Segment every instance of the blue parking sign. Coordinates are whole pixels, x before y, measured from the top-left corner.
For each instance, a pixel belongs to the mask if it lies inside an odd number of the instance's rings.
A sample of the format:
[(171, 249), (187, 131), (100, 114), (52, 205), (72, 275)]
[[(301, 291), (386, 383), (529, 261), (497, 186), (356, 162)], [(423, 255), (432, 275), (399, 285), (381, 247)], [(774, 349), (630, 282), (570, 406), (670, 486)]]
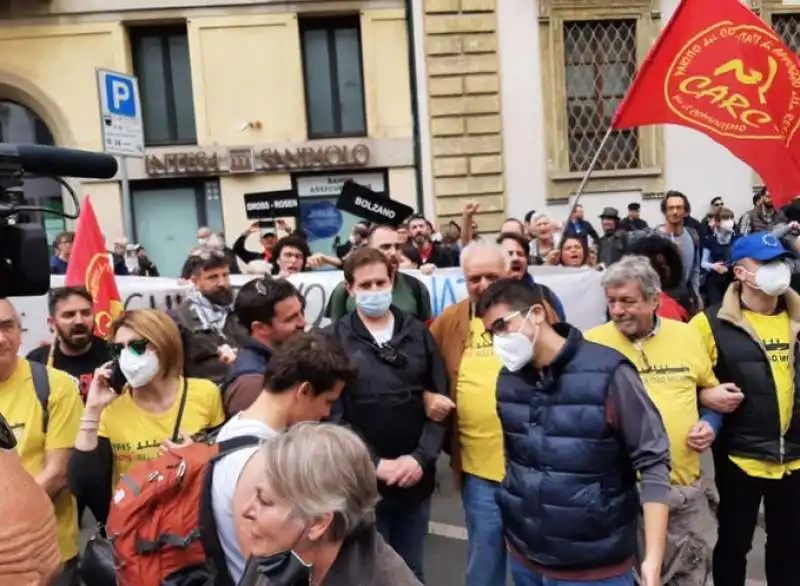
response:
[(120, 76), (112, 73), (106, 73), (105, 78), (105, 84), (106, 88), (105, 95), (107, 102), (106, 107), (109, 113), (134, 118), (137, 116), (137, 111), (136, 96), (132, 78)]
[(98, 93), (100, 108), (100, 121), (103, 137), (104, 149), (106, 153), (121, 156), (142, 157), (144, 153), (144, 137), (141, 105), (139, 99), (137, 77), (113, 71), (98, 69), (97, 74)]

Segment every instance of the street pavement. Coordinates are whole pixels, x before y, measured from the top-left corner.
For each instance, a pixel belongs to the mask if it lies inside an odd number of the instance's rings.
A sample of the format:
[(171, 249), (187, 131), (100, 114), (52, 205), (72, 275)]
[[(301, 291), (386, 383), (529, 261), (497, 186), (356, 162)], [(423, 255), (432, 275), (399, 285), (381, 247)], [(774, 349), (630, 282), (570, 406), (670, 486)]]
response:
[[(459, 495), (455, 489), (447, 461), (447, 457), (443, 456), (439, 461), (438, 474), (439, 487), (433, 501), (430, 531), (426, 546), (426, 584), (433, 586), (463, 586), (467, 553), (466, 530)], [(764, 544), (765, 538), (763, 529), (758, 527), (756, 533), (748, 564), (749, 586), (766, 586), (764, 575)], [(88, 510), (83, 523), (84, 528), (81, 534), (82, 547), (94, 531)], [(704, 458), (704, 465), (713, 468), (709, 458)], [(510, 579), (507, 586), (512, 586)]]

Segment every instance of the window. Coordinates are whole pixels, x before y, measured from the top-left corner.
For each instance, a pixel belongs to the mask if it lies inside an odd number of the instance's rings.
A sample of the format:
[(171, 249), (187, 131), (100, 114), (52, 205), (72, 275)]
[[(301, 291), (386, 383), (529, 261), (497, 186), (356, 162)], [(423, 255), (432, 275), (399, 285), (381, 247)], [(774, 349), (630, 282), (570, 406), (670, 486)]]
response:
[(301, 41), (302, 45), (308, 129), (309, 138), (366, 136), (366, 128), (360, 34), (358, 17), (317, 19), (301, 21)]
[[(633, 80), (637, 67), (636, 51), (637, 41), (635, 20), (595, 20), (564, 22), (563, 29), (565, 72), (565, 94), (569, 160), (569, 170), (573, 172), (586, 171), (599, 147), (609, 127), (615, 111)], [(612, 133), (598, 160), (596, 170), (609, 171), (640, 168), (638, 130), (632, 129)]]
[(132, 28), (130, 34), (135, 74), (138, 78), (144, 125), (145, 141), (148, 146), (183, 144), (196, 144), (196, 133), (192, 94), (192, 83), (186, 26), (158, 28)]
[(796, 54), (800, 54), (800, 14), (795, 13), (793, 14), (776, 14), (772, 16), (772, 25), (775, 31), (782, 39)]

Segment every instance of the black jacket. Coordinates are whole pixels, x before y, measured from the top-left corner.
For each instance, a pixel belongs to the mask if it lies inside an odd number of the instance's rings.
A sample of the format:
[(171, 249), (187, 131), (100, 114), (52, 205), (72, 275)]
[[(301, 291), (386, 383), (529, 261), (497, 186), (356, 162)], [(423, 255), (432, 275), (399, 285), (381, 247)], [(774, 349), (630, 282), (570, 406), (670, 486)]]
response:
[(385, 500), (395, 500), (420, 502), (430, 496), (435, 486), (435, 464), (444, 442), (445, 427), (429, 420), (425, 414), (423, 396), (425, 390), (447, 395), (449, 388), (445, 365), (434, 339), (424, 324), (412, 316), (392, 307), (395, 322), (393, 336), (388, 344), (379, 347), (357, 313), (353, 312), (328, 326), (325, 331), (339, 341), (358, 370), (358, 378), (346, 387), (330, 419), (348, 425), (361, 436), (369, 447), (376, 463), (381, 459), (395, 459), (404, 455), (412, 455), (424, 469), (423, 479), (411, 488), (389, 487), (379, 482), (380, 490)]
[[(786, 433), (782, 433), (775, 383), (765, 345), (780, 343), (774, 340), (762, 341), (742, 315), (739, 286), (735, 284), (728, 289), (721, 306), (710, 307), (705, 311), (717, 349), (718, 356), (714, 371), (720, 382), (734, 382), (745, 395), (744, 401), (735, 411), (725, 417), (723, 428), (715, 444), (716, 452), (775, 463), (782, 463), (800, 459), (800, 394), (795, 393), (790, 425)], [(798, 355), (797, 335), (800, 330), (800, 298), (791, 290), (783, 298), (790, 320), (795, 387), (800, 383), (800, 359)]]

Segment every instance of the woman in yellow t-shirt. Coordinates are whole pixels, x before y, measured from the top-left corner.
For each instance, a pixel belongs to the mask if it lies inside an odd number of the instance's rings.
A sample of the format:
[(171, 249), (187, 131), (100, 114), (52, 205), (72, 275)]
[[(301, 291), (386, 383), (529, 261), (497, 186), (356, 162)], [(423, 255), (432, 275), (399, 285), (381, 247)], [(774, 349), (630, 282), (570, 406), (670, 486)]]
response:
[(69, 467), (70, 487), (78, 499), (83, 498), (99, 522), (105, 523), (111, 499), (112, 489), (122, 475), (137, 463), (157, 457), (165, 446), (182, 442), (191, 435), (223, 423), (224, 415), (220, 390), (213, 382), (203, 379), (183, 378), (182, 371), (184, 360), (182, 342), (178, 328), (166, 314), (156, 309), (130, 310), (112, 325), (112, 354), (117, 359), (98, 368), (89, 390), (78, 436)]

